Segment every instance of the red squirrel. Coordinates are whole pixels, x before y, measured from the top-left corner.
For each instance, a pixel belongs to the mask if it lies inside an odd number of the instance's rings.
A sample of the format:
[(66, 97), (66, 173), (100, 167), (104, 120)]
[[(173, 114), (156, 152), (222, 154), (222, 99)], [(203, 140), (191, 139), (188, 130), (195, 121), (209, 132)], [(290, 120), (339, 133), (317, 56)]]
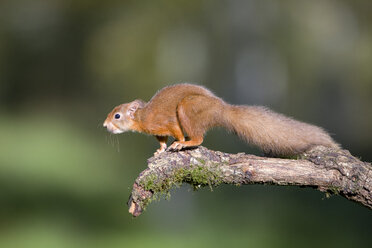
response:
[(266, 154), (273, 156), (292, 156), (303, 152), (315, 145), (320, 145), (337, 148), (340, 146), (322, 128), (295, 120), (260, 106), (240, 106), (228, 104), (204, 87), (185, 83), (166, 87), (157, 92), (148, 103), (141, 100), (137, 100), (117, 106), (109, 113), (103, 125), (110, 132), (117, 134), (127, 131), (135, 131), (154, 135), (160, 143), (160, 148), (156, 151), (155, 155), (165, 151), (167, 147), (167, 140), (170, 135), (176, 139), (168, 149), (173, 150), (179, 150), (183, 148), (199, 146), (203, 141), (205, 132), (213, 127), (220, 126), (239, 135), (242, 139), (259, 147)]

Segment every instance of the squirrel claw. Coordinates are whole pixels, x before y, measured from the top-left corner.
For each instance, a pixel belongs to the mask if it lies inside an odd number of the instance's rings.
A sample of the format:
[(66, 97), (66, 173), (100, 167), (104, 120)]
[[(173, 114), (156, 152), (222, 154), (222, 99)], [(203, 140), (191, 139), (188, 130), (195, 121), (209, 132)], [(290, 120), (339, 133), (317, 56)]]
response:
[(182, 143), (175, 141), (169, 148), (170, 151), (178, 151), (182, 149), (183, 147), (184, 149), (184, 145)]
[(161, 146), (159, 149), (158, 148), (154, 154), (154, 156), (157, 156), (162, 153), (166, 151), (167, 149), (166, 148), (166, 144), (165, 146)]

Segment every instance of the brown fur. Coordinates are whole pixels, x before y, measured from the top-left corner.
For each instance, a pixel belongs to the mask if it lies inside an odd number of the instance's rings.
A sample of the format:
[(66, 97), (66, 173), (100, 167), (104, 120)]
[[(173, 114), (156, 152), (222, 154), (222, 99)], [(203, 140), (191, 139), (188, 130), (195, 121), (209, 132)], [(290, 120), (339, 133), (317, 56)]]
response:
[[(248, 142), (257, 145), (266, 153), (275, 156), (286, 156), (301, 153), (315, 145), (321, 145), (333, 147), (339, 147), (326, 132), (319, 127), (294, 120), (263, 107), (255, 106), (236, 106), (228, 104), (203, 87), (190, 84), (179, 84), (166, 87), (159, 91), (147, 104), (139, 100), (126, 104), (118, 105), (108, 116), (104, 124), (111, 132), (117, 133), (129, 130), (144, 132), (156, 136), (162, 146), (157, 152), (165, 151), (167, 136), (173, 136), (176, 140), (171, 147), (178, 150), (184, 147), (196, 146), (202, 143), (205, 132), (209, 129), (216, 126), (222, 126), (235, 133)], [(117, 112), (124, 116), (119, 120), (113, 119)], [(185, 140), (184, 132), (189, 139)], [(116, 128), (120, 130), (115, 132)]]

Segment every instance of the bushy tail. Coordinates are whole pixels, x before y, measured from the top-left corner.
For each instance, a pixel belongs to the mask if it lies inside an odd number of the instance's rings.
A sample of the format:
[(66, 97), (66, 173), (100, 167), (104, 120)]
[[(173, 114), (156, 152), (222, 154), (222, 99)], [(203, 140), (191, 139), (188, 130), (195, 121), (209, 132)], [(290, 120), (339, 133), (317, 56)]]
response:
[(260, 148), (267, 154), (274, 156), (288, 156), (298, 154), (305, 151), (311, 147), (317, 145), (339, 148), (339, 145), (333, 141), (329, 134), (319, 127), (298, 121), (292, 119), (281, 114), (276, 113), (264, 107), (256, 106), (239, 106), (227, 105), (224, 114), (224, 121), (223, 126), (236, 133), (243, 139), (250, 143), (256, 145)]

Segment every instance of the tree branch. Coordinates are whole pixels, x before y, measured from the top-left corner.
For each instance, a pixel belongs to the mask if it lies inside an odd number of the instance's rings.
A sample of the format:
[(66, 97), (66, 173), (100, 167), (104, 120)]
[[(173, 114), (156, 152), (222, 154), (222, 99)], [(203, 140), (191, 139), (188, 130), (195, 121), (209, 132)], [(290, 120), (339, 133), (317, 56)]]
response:
[(248, 184), (257, 184), (294, 185), (312, 187), (329, 194), (338, 194), (352, 200), (360, 203), (372, 209), (372, 167), (370, 163), (363, 162), (353, 156), (346, 150), (340, 150), (318, 146), (301, 155), (298, 160), (261, 157), (242, 153), (232, 154), (209, 150), (204, 147), (176, 152), (165, 152), (148, 160), (148, 168), (141, 172), (135, 181), (131, 195), (128, 202), (129, 212), (134, 216), (140, 215), (153, 198), (163, 194), (168, 194), (170, 189), (185, 182), (190, 184), (195, 188), (206, 186), (213, 187), (223, 183), (239, 185)]

